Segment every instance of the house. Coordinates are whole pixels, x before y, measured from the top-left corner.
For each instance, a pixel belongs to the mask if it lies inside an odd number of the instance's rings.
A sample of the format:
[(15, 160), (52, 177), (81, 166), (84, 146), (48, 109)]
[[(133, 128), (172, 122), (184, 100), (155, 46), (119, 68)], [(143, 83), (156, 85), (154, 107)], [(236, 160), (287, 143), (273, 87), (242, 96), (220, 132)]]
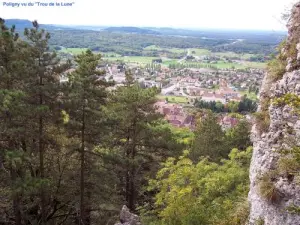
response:
[(239, 122), (240, 121), (236, 118), (231, 117), (227, 116), (223, 116), (225, 117), (221, 117), (219, 121), (219, 123), (224, 131), (225, 130), (232, 128), (238, 124)]
[(201, 99), (208, 102), (215, 101), (215, 102), (219, 101), (224, 104), (226, 103), (226, 99), (223, 95), (214, 93), (204, 92), (201, 97)]
[(155, 104), (156, 108), (157, 112), (158, 112), (164, 115), (164, 118), (171, 124), (176, 127), (187, 127), (191, 129), (194, 129), (196, 125), (195, 124), (195, 120), (193, 116), (185, 113), (182, 107), (176, 104), (170, 104), (164, 101), (159, 101)]

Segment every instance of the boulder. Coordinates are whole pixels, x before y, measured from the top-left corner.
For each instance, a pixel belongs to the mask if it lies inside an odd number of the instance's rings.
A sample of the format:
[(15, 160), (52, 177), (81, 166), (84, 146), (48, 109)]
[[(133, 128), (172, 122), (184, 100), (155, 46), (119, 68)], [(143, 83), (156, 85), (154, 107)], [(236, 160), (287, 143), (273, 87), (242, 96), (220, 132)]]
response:
[(121, 210), (120, 215), (120, 222), (119, 222), (114, 225), (142, 225), (140, 221), (139, 216), (130, 212), (129, 208), (125, 205), (124, 205)]

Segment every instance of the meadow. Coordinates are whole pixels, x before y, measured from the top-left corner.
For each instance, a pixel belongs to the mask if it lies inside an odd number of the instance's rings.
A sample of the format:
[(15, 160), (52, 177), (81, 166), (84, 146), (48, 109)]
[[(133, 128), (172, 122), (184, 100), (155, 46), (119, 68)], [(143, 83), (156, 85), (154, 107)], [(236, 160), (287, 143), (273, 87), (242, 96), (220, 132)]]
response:
[[(252, 68), (263, 69), (266, 67), (266, 63), (258, 62), (253, 62), (247, 61), (252, 57), (256, 55), (252, 54), (239, 54), (232, 52), (212, 52), (206, 49), (196, 48), (187, 49), (171, 48), (162, 48), (156, 45), (152, 45), (143, 49), (146, 51), (160, 51), (164, 50), (173, 53), (187, 53), (189, 50), (189, 54), (196, 56), (217, 56), (225, 58), (226, 57), (237, 57), (241, 59), (241, 63), (232, 63), (224, 61), (218, 61), (214, 63), (192, 62), (184, 61), (180, 63), (187, 67), (191, 67), (188, 65), (194, 65), (196, 68), (201, 67), (201, 68), (214, 67), (218, 69), (232, 69), (230, 68), (241, 69)], [(100, 54), (102, 54), (104, 59), (108, 61), (122, 61), (126, 63), (135, 63), (139, 65), (143, 66), (147, 64), (151, 64), (153, 59), (156, 59), (160, 57), (138, 56), (122, 56), (113, 52), (105, 52)], [(69, 53), (75, 55), (79, 54), (87, 50), (87, 48), (63, 48), (58, 52)], [(171, 64), (177, 64), (179, 59), (175, 59), (162, 57), (162, 63), (164, 66), (168, 66)]]
[(169, 103), (184, 104), (188, 103), (188, 99), (187, 97), (179, 96), (169, 96), (159, 95), (156, 97), (160, 100), (164, 100), (168, 99), (168, 101)]

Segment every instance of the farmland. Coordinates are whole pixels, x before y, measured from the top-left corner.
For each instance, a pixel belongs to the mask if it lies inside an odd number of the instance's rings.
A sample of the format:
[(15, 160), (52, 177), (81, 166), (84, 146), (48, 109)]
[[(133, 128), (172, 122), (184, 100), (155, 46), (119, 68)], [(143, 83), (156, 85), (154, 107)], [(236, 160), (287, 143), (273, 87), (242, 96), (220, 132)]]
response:
[[(122, 56), (115, 52), (103, 52), (93, 51), (96, 53), (102, 53), (103, 59), (109, 61), (109, 62), (122, 61), (126, 63), (134, 63), (144, 67), (147, 64), (151, 64), (154, 59), (162, 59), (162, 65), (168, 67), (171, 65), (181, 65), (181, 67), (193, 68), (204, 68), (227, 69), (235, 68), (236, 69), (243, 69), (250, 68), (265, 69), (266, 63), (262, 62), (258, 62), (250, 61), (250, 57), (258, 57), (254, 54), (240, 54), (232, 52), (211, 52), (210, 50), (198, 48), (185, 49), (181, 48), (163, 48), (156, 45), (152, 45), (144, 48), (143, 52), (149, 53), (154, 52), (159, 55), (157, 57), (153, 56)], [(217, 58), (218, 60), (212, 62), (202, 61), (201, 60), (195, 61), (189, 61), (185, 59), (181, 60), (177, 58), (173, 58), (172, 54), (185, 56), (186, 55), (191, 55), (195, 57)], [(88, 48), (63, 48), (58, 52), (67, 53), (74, 55), (80, 54)], [(239, 59), (239, 61), (233, 61), (229, 59)], [(166, 52), (170, 53), (169, 55), (165, 55)]]
[(170, 103), (182, 104), (187, 103), (188, 103), (188, 99), (187, 97), (179, 96), (169, 96), (159, 95), (156, 97), (160, 100), (166, 100)]

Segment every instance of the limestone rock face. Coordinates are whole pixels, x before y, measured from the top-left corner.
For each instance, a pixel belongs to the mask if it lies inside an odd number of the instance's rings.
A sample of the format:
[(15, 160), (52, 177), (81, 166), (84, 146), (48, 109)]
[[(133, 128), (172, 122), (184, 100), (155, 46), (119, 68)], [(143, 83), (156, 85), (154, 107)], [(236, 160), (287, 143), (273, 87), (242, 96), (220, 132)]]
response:
[(140, 220), (138, 216), (130, 212), (127, 206), (124, 205), (122, 208), (121, 212), (120, 213), (120, 223), (116, 223), (115, 225), (143, 225), (140, 222)]
[[(269, 201), (262, 197), (259, 188), (259, 178), (264, 174), (270, 171), (275, 170), (278, 165), (278, 161), (282, 156), (278, 150), (288, 148), (286, 140), (290, 138), (300, 136), (300, 116), (294, 112), (290, 106), (286, 105), (276, 105), (271, 102), (268, 111), (270, 118), (270, 125), (268, 131), (263, 133), (259, 132), (255, 124), (252, 129), (253, 153), (250, 169), (250, 191), (248, 197), (250, 204), (250, 214), (249, 225), (256, 225), (260, 220), (265, 225), (300, 225), (300, 215), (289, 212), (286, 208), (292, 205), (300, 207), (300, 183), (296, 180), (290, 180), (285, 176), (279, 174), (273, 182), (275, 188), (280, 196), (279, 200), (275, 203)], [(287, 67), (286, 72), (281, 79), (275, 82), (270, 82), (267, 73), (262, 86), (260, 96), (262, 99), (266, 94), (271, 100), (284, 95), (290, 93), (300, 96), (300, 68), (298, 62), (300, 58), (300, 39), (296, 35), (300, 35), (300, 3), (296, 3), (294, 7), (288, 25), (289, 34), (287, 42), (298, 40), (294, 44), (297, 52), (295, 61), (291, 65), (291, 60), (287, 57)], [(259, 106), (258, 111), (262, 108)], [(289, 132), (293, 129), (293, 133)], [(298, 140), (297, 146), (300, 144)]]

